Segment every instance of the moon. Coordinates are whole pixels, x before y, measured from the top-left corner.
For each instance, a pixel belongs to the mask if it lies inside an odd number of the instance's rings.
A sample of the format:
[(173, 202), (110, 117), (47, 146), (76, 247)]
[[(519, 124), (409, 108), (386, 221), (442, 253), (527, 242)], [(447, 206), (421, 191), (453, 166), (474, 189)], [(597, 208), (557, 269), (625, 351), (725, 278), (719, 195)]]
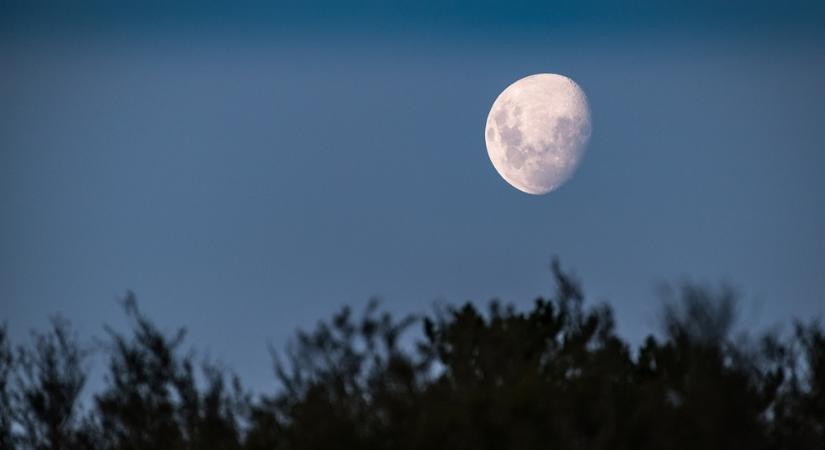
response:
[(581, 88), (570, 78), (556, 74), (542, 73), (525, 77), (508, 86), (496, 99), (487, 117), (485, 139), (488, 155), (497, 172), (511, 185), (523, 192), (536, 195), (546, 194), (556, 189), (571, 177), (584, 154), (591, 132), (590, 110), (586, 96)]

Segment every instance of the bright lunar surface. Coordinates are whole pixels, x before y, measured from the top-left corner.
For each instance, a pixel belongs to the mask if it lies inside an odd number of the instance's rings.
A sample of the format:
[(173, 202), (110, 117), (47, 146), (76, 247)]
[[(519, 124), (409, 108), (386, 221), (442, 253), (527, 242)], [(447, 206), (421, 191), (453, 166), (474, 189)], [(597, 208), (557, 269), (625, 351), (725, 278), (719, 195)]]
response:
[(495, 101), (487, 118), (485, 139), (489, 157), (499, 174), (514, 187), (529, 194), (545, 194), (557, 188), (571, 176), (583, 155), (591, 131), (590, 112), (586, 96), (580, 87), (572, 79), (556, 74), (537, 74), (520, 79), (506, 88)]

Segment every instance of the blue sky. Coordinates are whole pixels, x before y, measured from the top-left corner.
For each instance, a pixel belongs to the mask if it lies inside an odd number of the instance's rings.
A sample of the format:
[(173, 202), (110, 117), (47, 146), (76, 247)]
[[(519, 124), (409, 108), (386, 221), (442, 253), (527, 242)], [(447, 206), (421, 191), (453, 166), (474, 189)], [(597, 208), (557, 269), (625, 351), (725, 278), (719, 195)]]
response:
[[(553, 289), (547, 268), (553, 254), (582, 279), (591, 300), (608, 300), (616, 311), (620, 332), (634, 340), (655, 329), (659, 282), (730, 282), (742, 292), (742, 328), (764, 327), (825, 312), (825, 179), (820, 172), (825, 165), (825, 34), (815, 27), (825, 8), (814, 3), (735, 2), (720, 10), (708, 2), (673, 7), (645, 1), (630, 9), (614, 2), (499, 3), (453, 2), (360, 3), (355, 7), (330, 2), (232, 6), (215, 2), (205, 9), (186, 2), (172, 8), (154, 2), (140, 9), (94, 1), (82, 7), (5, 5), (0, 36), (0, 276), (0, 316), (19, 339), (57, 312), (69, 318), (85, 338), (100, 334), (104, 323), (123, 325), (117, 298), (134, 289), (144, 310), (165, 327), (188, 326), (191, 342), (235, 368), (253, 388), (271, 383), (267, 341), (280, 348), (297, 327), (308, 327), (346, 303), (359, 307), (374, 295), (395, 312), (427, 312), (435, 300), (485, 302), (493, 297), (525, 306)], [(543, 71), (571, 76), (587, 92), (593, 116), (593, 135), (578, 173), (559, 190), (541, 198), (522, 194), (501, 180), (487, 158), (483, 134), (487, 111), (499, 92), (516, 79)]]

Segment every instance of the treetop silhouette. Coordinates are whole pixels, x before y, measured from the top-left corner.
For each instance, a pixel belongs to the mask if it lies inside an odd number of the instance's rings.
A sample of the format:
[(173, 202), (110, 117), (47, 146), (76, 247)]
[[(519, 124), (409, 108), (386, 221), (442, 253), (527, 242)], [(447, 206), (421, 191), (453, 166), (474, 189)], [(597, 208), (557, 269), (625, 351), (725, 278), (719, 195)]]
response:
[(35, 333), (30, 345), (12, 347), (4, 327), (0, 329), (0, 448), (133, 450), (164, 449), (626, 449), (822, 449), (825, 442), (825, 333), (818, 322), (797, 322), (791, 335), (763, 334), (747, 339), (732, 336), (736, 294), (687, 284), (678, 291), (678, 301), (664, 307), (662, 316), (663, 336), (650, 336), (636, 349), (616, 334), (612, 311), (608, 305), (587, 306), (580, 284), (554, 263), (551, 269), (558, 289), (550, 299), (540, 298), (526, 311), (493, 301), (484, 312), (471, 303), (440, 307), (422, 317), (407, 316), (397, 319), (371, 302), (359, 315), (346, 307), (311, 331), (299, 331), (283, 352), (272, 351), (279, 390), (253, 396), (233, 377), (214, 364), (197, 364), (194, 354), (182, 352), (183, 330), (165, 335), (139, 309), (132, 293), (123, 303), (132, 325), (128, 335), (109, 329), (101, 350), (108, 362), (104, 388), (85, 406), (80, 401), (88, 372), (89, 348), (77, 340), (64, 320), (55, 319), (48, 333)]

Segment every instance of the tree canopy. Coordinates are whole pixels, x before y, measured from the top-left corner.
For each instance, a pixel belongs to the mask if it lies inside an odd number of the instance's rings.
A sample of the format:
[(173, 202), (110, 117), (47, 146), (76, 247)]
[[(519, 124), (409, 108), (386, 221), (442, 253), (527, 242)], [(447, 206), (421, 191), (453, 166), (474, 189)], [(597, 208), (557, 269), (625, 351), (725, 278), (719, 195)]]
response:
[[(123, 303), (133, 326), (127, 334), (109, 329), (100, 350), (80, 342), (65, 320), (55, 319), (46, 333), (33, 333), (30, 344), (13, 346), (4, 327), (0, 329), (0, 449), (182, 450), (187, 449), (495, 449), (822, 449), (825, 442), (825, 333), (818, 322), (796, 322), (790, 334), (763, 333), (745, 338), (733, 335), (736, 294), (693, 285), (682, 286), (676, 301), (663, 306), (662, 331), (635, 348), (617, 334), (609, 305), (588, 306), (578, 282), (553, 264), (556, 292), (549, 298), (540, 298), (526, 311), (493, 301), (484, 311), (471, 303), (439, 307), (424, 316), (395, 318), (372, 302), (358, 315), (347, 307), (308, 332), (300, 331), (284, 351), (272, 351), (279, 390), (255, 395), (245, 390), (237, 377), (180, 349), (185, 332), (165, 333), (140, 311), (131, 293)], [(102, 352), (108, 362), (103, 389), (84, 396), (90, 351)]]

